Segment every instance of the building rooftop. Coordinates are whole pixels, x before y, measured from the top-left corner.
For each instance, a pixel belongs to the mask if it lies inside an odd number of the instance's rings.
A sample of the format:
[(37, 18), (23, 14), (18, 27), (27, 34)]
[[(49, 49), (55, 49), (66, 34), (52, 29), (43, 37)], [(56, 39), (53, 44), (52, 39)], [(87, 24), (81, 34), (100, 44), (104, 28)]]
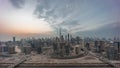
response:
[(91, 56), (85, 56), (80, 58), (68, 59), (56, 59), (48, 57), (47, 57), (44, 55), (38, 55), (34, 56), (31, 56), (31, 59), (25, 62), (26, 63), (104, 63), (100, 61), (98, 61), (100, 60), (96, 58)]
[[(87, 64), (92, 63), (104, 63), (97, 58), (90, 55), (87, 55), (83, 57), (71, 59), (58, 59), (50, 58), (50, 56), (44, 55), (40, 55), (36, 54), (38, 55), (31, 56), (27, 59), (28, 60), (23, 63), (59, 63), (57, 64), (61, 63), (65, 63), (63, 64), (68, 63), (89, 63)], [(17, 55), (13, 55), (12, 57), (0, 57), (0, 63), (14, 63), (20, 61), (22, 58), (21, 59), (22, 55), (21, 56)], [(120, 63), (120, 61), (111, 61), (114, 63)]]

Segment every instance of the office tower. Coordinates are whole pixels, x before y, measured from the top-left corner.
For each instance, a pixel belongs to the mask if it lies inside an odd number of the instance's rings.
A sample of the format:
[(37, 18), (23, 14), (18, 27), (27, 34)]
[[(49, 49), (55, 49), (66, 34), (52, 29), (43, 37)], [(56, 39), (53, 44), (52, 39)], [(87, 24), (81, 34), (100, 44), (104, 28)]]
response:
[(117, 55), (116, 58), (120, 60), (120, 42), (114, 42), (113, 45), (116, 51), (117, 51)]
[(106, 44), (102, 41), (95, 41), (95, 51), (101, 53), (102, 53), (103, 50), (104, 52), (104, 44)]
[(75, 39), (73, 38), (71, 38), (71, 42), (69, 42), (73, 45), (75, 45)]
[(37, 53), (40, 54), (42, 53), (42, 48), (43, 47), (39, 46), (37, 48)]
[(75, 47), (75, 53), (78, 54), (79, 54), (80, 49), (78, 48), (80, 47)]
[(61, 28), (59, 28), (59, 37), (60, 39), (62, 34), (61, 33)]
[(65, 54), (65, 45), (67, 45), (63, 42), (59, 42), (60, 51), (60, 55), (62, 58)]
[(1, 49), (0, 52), (1, 50), (1, 55), (8, 55), (8, 46), (5, 44), (1, 44), (0, 49)]
[(62, 34), (60, 40), (62, 42), (64, 42), (64, 38)]
[(65, 40), (68, 41), (68, 35), (65, 35)]
[(35, 44), (32, 42), (30, 42), (31, 47), (34, 48), (35, 48)]
[(77, 44), (80, 44), (80, 37), (78, 36), (77, 35), (76, 40)]
[(15, 36), (14, 38), (13, 36), (13, 42), (17, 41), (16, 40)]
[(28, 54), (30, 54), (32, 50), (31, 46), (27, 45), (23, 46), (23, 53)]
[(120, 42), (114, 42), (113, 45), (118, 52), (120, 53)]
[(69, 38), (67, 39), (69, 43), (70, 40), (70, 37), (69, 32), (67, 36)]
[(69, 44), (65, 46), (65, 51), (66, 55), (69, 55), (70, 53), (70, 45)]
[(90, 50), (90, 43), (87, 42), (85, 45), (86, 49)]
[(76, 46), (72, 46), (72, 53), (73, 51), (72, 55), (77, 55), (81, 53), (81, 49), (79, 45), (74, 45)]
[(105, 42), (104, 41), (100, 41), (100, 52), (106, 51), (105, 50)]
[(3, 42), (0, 42), (0, 47), (2, 43)]
[(0, 43), (0, 56), (2, 53), (2, 47)]
[(90, 50), (93, 51), (94, 51), (95, 47), (93, 46), (95, 46), (94, 41), (90, 41), (89, 44)]
[(110, 60), (116, 60), (117, 58), (117, 54), (118, 56), (117, 51), (114, 47), (115, 46), (109, 46), (107, 49), (107, 58)]
[(99, 41), (95, 41), (95, 52), (99, 52), (100, 44), (99, 46)]
[(14, 54), (15, 52), (15, 46), (9, 46), (8, 48), (9, 52), (8, 50), (9, 54)]
[(53, 48), (54, 52), (57, 52), (58, 48), (58, 46), (54, 41), (53, 44)]
[(85, 43), (83, 39), (81, 42), (81, 47), (84, 48), (85, 47)]

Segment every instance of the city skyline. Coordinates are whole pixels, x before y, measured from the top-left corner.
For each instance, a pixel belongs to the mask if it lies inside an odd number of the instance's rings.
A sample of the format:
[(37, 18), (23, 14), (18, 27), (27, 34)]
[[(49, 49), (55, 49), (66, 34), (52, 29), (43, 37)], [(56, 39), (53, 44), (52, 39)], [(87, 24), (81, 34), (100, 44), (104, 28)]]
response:
[(45, 34), (51, 36), (52, 34), (52, 36), (57, 34), (59, 28), (61, 28), (63, 32), (69, 33), (77, 35), (92, 37), (96, 36), (99, 37), (105, 37), (109, 38), (114, 37), (119, 37), (120, 31), (120, 8), (119, 6), (120, 2), (119, 0), (90, 0), (92, 1), (84, 0), (53, 0), (55, 1), (51, 0), (0, 0), (0, 41), (6, 40), (10, 40), (12, 37), (13, 36), (17, 36), (18, 38), (30, 36), (38, 37), (42, 34), (43, 35)]

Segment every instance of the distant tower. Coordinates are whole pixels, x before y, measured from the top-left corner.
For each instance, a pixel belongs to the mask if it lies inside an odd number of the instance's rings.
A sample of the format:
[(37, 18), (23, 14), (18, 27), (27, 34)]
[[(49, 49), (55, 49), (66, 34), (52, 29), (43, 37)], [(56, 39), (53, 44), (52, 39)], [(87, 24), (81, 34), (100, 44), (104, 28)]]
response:
[(0, 41), (0, 46), (2, 44)]
[(61, 39), (61, 28), (59, 28), (59, 35)]
[(68, 42), (70, 40), (70, 36), (68, 32)]
[(16, 40), (15, 36), (14, 38), (13, 36), (13, 42), (17, 41)]

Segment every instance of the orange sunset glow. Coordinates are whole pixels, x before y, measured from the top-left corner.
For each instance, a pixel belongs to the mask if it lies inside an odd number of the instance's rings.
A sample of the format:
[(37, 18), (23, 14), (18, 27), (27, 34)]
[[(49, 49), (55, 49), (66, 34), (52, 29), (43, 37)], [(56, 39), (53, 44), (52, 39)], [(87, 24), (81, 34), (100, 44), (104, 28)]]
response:
[(53, 31), (49, 24), (43, 19), (38, 19), (27, 13), (17, 12), (12, 11), (11, 14), (8, 15), (3, 18), (4, 19), (2, 20), (7, 19), (7, 21), (4, 21), (4, 25), (3, 23), (0, 28), (1, 28), (1, 32), (3, 33), (16, 34), (32, 34), (45, 33)]

